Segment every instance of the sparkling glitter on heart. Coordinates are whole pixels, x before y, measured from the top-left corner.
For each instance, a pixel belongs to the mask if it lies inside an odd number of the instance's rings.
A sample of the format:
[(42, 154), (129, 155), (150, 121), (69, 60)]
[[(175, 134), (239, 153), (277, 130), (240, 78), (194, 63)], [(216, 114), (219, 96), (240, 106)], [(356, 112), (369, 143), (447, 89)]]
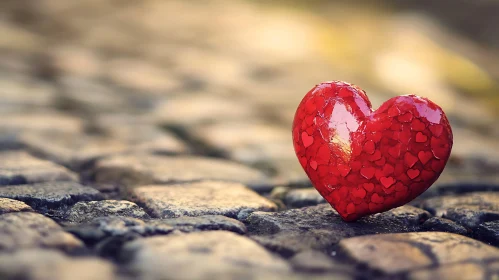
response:
[(293, 139), (294, 147), (300, 163), (319, 192), (337, 211), (345, 221), (353, 221), (367, 215), (388, 210), (407, 203), (425, 191), (441, 174), (449, 157), (452, 146), (452, 132), (446, 116), (440, 107), (427, 99), (411, 95), (395, 97), (387, 101), (376, 111), (371, 110), (371, 104), (364, 91), (353, 85), (338, 81), (320, 83), (306, 95), (298, 107), (293, 124)]

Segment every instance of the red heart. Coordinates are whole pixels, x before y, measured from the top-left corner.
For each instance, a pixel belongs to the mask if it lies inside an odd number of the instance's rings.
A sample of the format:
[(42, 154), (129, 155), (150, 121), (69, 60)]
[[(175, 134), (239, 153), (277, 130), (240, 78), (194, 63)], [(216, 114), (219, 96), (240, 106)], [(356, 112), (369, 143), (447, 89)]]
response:
[(293, 141), (296, 153), (302, 166), (318, 191), (337, 211), (345, 221), (353, 221), (370, 214), (381, 212), (400, 206), (414, 199), (432, 185), (442, 172), (449, 157), (453, 142), (451, 128), (442, 108), (427, 99), (411, 95), (395, 97), (387, 101), (376, 111), (371, 110), (371, 104), (364, 91), (353, 85), (338, 81), (320, 83), (305, 95), (297, 110), (293, 125)]

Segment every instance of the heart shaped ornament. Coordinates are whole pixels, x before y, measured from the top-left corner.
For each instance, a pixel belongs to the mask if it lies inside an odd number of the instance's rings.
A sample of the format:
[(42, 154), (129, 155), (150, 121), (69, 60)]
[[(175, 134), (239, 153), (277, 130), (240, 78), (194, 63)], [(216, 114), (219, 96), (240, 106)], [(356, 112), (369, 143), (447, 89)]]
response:
[(296, 154), (302, 166), (315, 187), (324, 198), (332, 205), (345, 221), (354, 221), (364, 216), (385, 211), (406, 204), (428, 189), (437, 179), (443, 170), (450, 155), (453, 142), (451, 127), (443, 111), (439, 106), (427, 99), (413, 95), (400, 96), (389, 99), (376, 111), (371, 110), (371, 104), (365, 92), (357, 86), (339, 81), (320, 83), (305, 95), (296, 112), (293, 124), (293, 141)]

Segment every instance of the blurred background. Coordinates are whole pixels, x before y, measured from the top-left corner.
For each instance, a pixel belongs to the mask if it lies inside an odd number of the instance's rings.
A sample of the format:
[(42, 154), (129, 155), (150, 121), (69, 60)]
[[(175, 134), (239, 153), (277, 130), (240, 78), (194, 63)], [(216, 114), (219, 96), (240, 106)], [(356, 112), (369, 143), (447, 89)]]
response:
[(439, 182), (469, 181), (498, 182), (499, 158), (499, 125), (499, 1), (488, 0), (354, 1), (257, 1), (235, 0), (184, 1), (180, 0), (1, 0), (0, 8), (0, 144), (3, 149), (21, 147), (58, 161), (74, 170), (84, 169), (86, 163), (102, 155), (121, 152), (191, 153), (226, 158), (259, 168), (284, 185), (308, 182), (294, 155), (291, 142), (291, 124), (295, 109), (306, 92), (322, 80), (342, 80), (356, 84), (366, 90), (375, 108), (390, 97), (406, 94), (415, 94), (429, 98), (444, 109), (452, 124), (455, 144), (450, 162)]

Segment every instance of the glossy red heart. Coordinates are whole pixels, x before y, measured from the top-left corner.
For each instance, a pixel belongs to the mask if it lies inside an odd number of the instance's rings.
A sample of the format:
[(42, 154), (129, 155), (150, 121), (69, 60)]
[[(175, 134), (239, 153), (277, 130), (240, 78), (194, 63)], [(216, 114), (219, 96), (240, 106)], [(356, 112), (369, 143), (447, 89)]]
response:
[(442, 172), (449, 157), (453, 142), (451, 127), (442, 109), (437, 105), (427, 99), (412, 95), (394, 97), (388, 100), (376, 111), (371, 110), (371, 104), (364, 91), (356, 86), (340, 81), (320, 83), (305, 95), (297, 110), (293, 125), (293, 141), (296, 154), (302, 166), (317, 190), (337, 211), (345, 221), (353, 221), (370, 214), (382, 212), (405, 204), (417, 197), (432, 185)]

